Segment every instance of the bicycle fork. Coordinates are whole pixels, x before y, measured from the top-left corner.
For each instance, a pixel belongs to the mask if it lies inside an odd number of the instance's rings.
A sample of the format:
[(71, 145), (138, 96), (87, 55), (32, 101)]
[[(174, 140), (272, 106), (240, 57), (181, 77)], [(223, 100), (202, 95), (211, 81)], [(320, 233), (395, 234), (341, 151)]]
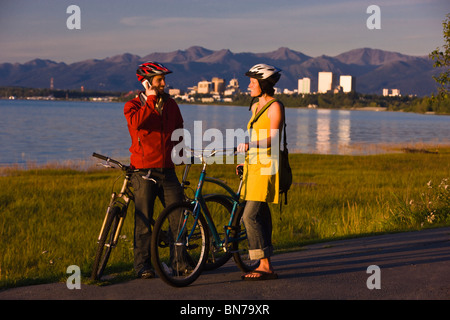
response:
[[(100, 242), (103, 233), (107, 222), (110, 217), (111, 211), (114, 206), (120, 204), (121, 206), (120, 210), (119, 223), (113, 238), (113, 241), (105, 244), (105, 246), (114, 248), (117, 244), (119, 235), (124, 222), (128, 205), (130, 201), (130, 198), (126, 192), (129, 180), (128, 175), (125, 179), (120, 192), (118, 196), (115, 192), (112, 193), (110, 202), (108, 206), (106, 214), (104, 219), (102, 225), (98, 238), (97, 242)], [(122, 203), (115, 200), (118, 199), (122, 199), (125, 201)]]
[(180, 229), (174, 244), (176, 246), (184, 246), (188, 249), (193, 249), (197, 246), (191, 246), (189, 243), (190, 238), (192, 237), (195, 231), (198, 221), (195, 217), (197, 216), (196, 211), (201, 209), (197, 206), (199, 202), (197, 202), (192, 212), (192, 216), (194, 217), (194, 223), (191, 229), (190, 234), (187, 234), (187, 227), (186, 229), (188, 219), (190, 214), (189, 212), (183, 211), (181, 217), (182, 221), (182, 225)]

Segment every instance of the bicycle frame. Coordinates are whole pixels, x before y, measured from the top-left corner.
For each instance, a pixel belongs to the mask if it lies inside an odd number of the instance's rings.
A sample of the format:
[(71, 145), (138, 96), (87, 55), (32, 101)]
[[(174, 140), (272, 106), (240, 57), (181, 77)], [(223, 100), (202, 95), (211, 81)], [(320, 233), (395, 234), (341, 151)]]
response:
[[(235, 192), (222, 180), (215, 178), (206, 176), (206, 171), (207, 163), (203, 154), (201, 157), (203, 167), (201, 171), (194, 198), (191, 202), (194, 206), (193, 214), (195, 218), (195, 224), (197, 223), (200, 212), (199, 210), (202, 210), (210, 230), (215, 243), (220, 244), (225, 251), (227, 250), (226, 245), (230, 239), (229, 234), (231, 230), (231, 225), (235, 214), (236, 214), (238, 207), (244, 205), (240, 201), (240, 193), (242, 186), (243, 180), (241, 179), (237, 192)], [(204, 182), (209, 182), (219, 186), (228, 193), (224, 195), (220, 194), (229, 200), (233, 206), (230, 219), (227, 226), (224, 226), (225, 230), (225, 243), (222, 242), (216, 227), (212, 220), (211, 215), (207, 207), (205, 199), (202, 191)], [(191, 164), (187, 164), (183, 176), (182, 185), (186, 184), (186, 180)], [(240, 239), (231, 238), (231, 241), (236, 241)], [(215, 154), (214, 150), (211, 155)], [(195, 229), (195, 225), (193, 229)], [(179, 236), (181, 236), (181, 232)]]

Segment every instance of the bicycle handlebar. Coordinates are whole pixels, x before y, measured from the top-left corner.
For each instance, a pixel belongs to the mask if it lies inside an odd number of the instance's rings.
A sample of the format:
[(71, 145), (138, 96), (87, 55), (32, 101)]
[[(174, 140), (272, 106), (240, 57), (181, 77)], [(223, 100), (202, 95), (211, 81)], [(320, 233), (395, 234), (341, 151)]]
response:
[(92, 155), (94, 157), (98, 158), (107, 162), (109, 162), (113, 163), (117, 165), (121, 168), (126, 168), (126, 166), (119, 162), (120, 161), (115, 160), (103, 155), (98, 154), (94, 152)]
[[(117, 165), (123, 170), (128, 171), (129, 168), (130, 170), (130, 167), (123, 164), (118, 161), (108, 157), (94, 152), (91, 156), (98, 158), (107, 162), (108, 163), (113, 163)], [(154, 171), (150, 169), (146, 175), (142, 177), (147, 180), (152, 180), (152, 176), (153, 177), (160, 179), (162, 179), (166, 176), (161, 172)], [(138, 169), (133, 169), (133, 171), (141, 171)]]

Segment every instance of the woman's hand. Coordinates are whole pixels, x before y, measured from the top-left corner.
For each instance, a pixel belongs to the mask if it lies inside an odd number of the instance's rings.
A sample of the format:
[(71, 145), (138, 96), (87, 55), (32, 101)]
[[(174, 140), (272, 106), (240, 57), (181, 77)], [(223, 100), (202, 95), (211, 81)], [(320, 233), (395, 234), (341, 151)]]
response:
[(249, 148), (249, 144), (247, 143), (242, 143), (237, 146), (237, 150), (239, 153), (243, 153), (247, 152)]
[(236, 175), (239, 175), (243, 173), (243, 168), (244, 164), (240, 164), (236, 166)]

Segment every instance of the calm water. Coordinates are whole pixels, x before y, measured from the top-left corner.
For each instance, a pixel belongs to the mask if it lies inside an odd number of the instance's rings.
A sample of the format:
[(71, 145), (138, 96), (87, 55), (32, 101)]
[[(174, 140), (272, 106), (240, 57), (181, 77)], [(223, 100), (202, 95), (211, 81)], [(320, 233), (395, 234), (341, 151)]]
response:
[[(125, 158), (129, 157), (130, 140), (124, 116), (122, 103), (71, 102), (53, 101), (0, 100), (0, 165), (33, 162), (40, 164), (70, 160), (90, 160), (92, 152), (102, 153), (112, 157)], [(380, 151), (373, 145), (399, 144), (406, 145), (414, 143), (439, 143), (450, 144), (450, 116), (423, 115), (403, 113), (360, 111), (348, 111), (313, 109), (287, 109), (288, 143), (290, 152), (333, 154), (352, 154), (371, 153)], [(194, 121), (201, 121), (202, 132), (197, 131), (201, 136), (207, 129), (218, 128), (225, 135), (226, 129), (246, 128), (250, 113), (246, 107), (207, 106), (203, 105), (180, 105), (185, 122), (185, 128), (194, 134)], [(205, 148), (211, 142), (202, 136)]]

